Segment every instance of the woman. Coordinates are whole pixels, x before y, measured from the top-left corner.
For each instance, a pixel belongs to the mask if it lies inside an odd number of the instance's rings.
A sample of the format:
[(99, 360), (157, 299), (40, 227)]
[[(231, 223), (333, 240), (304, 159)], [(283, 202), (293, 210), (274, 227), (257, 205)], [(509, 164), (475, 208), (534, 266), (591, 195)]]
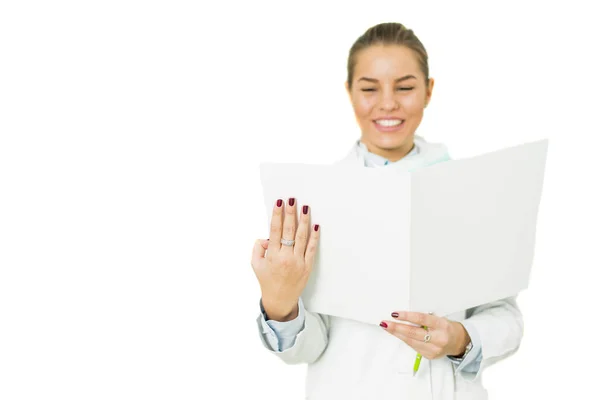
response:
[[(274, 205), (270, 239), (256, 241), (252, 257), (252, 265), (261, 287), (260, 315), (257, 320), (263, 345), (287, 364), (307, 363), (306, 398), (311, 400), (422, 399), (487, 399), (487, 392), (481, 384), (481, 373), (484, 368), (514, 353), (519, 347), (523, 331), (522, 316), (514, 297), (487, 304), (445, 317), (390, 309), (390, 318), (378, 326), (306, 311), (300, 296), (311, 273), (320, 232), (318, 225), (310, 226), (310, 205), (298, 205), (292, 197), (285, 202), (282, 198)], [(409, 170), (449, 160), (445, 145), (429, 143), (415, 134), (431, 96), (434, 82), (428, 73), (428, 58), (424, 47), (412, 31), (397, 23), (383, 23), (370, 28), (355, 42), (350, 51), (346, 86), (362, 135), (342, 162), (367, 167), (401, 168)], [(413, 377), (413, 364), (417, 353), (424, 355), (418, 372)], [(301, 206), (300, 218), (295, 212)]]

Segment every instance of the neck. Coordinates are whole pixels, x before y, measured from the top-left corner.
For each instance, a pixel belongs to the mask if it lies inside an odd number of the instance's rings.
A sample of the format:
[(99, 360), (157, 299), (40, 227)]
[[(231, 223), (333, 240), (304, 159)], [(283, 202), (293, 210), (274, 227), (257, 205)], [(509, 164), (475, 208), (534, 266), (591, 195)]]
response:
[(392, 162), (395, 162), (405, 157), (409, 153), (411, 152), (415, 145), (413, 139), (402, 144), (402, 146), (395, 148), (380, 148), (369, 143), (361, 139), (361, 142), (366, 146), (368, 151), (383, 157)]

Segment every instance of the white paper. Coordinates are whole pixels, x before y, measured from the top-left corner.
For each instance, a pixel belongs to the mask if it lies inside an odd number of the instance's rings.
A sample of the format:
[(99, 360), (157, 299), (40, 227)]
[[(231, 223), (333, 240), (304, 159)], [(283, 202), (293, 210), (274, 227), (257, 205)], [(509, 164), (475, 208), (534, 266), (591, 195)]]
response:
[(437, 315), (445, 315), (516, 294), (527, 287), (533, 258), (538, 208), (541, 196), (548, 141), (542, 140), (466, 159), (448, 161), (408, 173), (391, 168), (353, 168), (339, 164), (321, 165), (266, 163), (260, 166), (268, 226), (276, 199), (296, 198), (298, 211), (306, 204), (311, 206), (312, 222), (320, 225), (320, 243), (311, 277), (302, 295), (306, 308), (310, 311), (376, 324), (395, 310), (431, 312)]

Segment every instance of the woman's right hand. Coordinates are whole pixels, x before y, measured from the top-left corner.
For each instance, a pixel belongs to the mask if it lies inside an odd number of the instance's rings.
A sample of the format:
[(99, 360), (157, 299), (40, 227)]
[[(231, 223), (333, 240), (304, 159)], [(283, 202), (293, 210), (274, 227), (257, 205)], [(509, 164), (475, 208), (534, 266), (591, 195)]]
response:
[[(281, 199), (274, 204), (269, 240), (257, 240), (252, 253), (252, 266), (260, 285), (262, 296), (262, 303), (269, 320), (288, 321), (296, 318), (298, 311), (298, 300), (308, 281), (313, 265), (319, 237), (319, 225), (310, 226), (310, 207), (306, 205), (302, 207), (299, 224), (297, 216), (297, 206), (294, 199), (290, 198), (285, 206)], [(295, 240), (294, 245), (290, 246), (281, 244), (281, 239)]]

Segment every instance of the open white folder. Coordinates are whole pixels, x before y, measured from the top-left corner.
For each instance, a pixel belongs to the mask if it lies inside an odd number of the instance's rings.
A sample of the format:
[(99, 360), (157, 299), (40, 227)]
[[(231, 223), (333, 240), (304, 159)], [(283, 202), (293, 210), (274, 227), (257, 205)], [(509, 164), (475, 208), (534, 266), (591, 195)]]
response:
[(312, 165), (293, 163), (263, 163), (260, 167), (268, 225), (271, 221), (273, 207), (277, 199), (296, 198), (299, 211), (305, 203), (311, 207), (312, 222), (320, 225), (321, 236), (313, 270), (302, 297), (307, 310), (375, 324), (389, 318), (392, 311), (408, 311), (429, 312), (442, 316), (517, 294), (528, 287), (530, 272), (533, 261), (538, 210), (542, 191), (548, 143), (547, 139), (512, 147), (474, 157), (448, 161), (409, 172), (388, 168), (349, 168), (343, 165)]

